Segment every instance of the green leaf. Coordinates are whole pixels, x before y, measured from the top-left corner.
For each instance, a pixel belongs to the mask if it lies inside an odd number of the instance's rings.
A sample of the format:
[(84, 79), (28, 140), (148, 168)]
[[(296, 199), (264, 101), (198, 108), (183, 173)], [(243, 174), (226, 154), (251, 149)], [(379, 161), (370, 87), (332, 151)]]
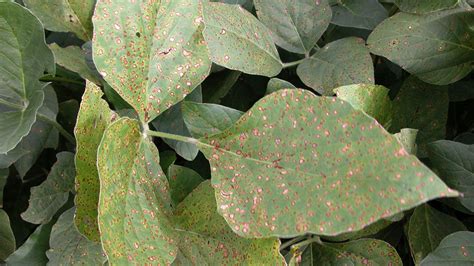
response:
[(394, 135), (402, 145), (409, 154), (417, 155), (417, 146), (416, 141), (418, 133), (417, 129), (406, 128), (402, 128), (399, 133), (394, 134)]
[(270, 94), (276, 91), (283, 89), (289, 89), (296, 88), (294, 85), (287, 81), (277, 78), (273, 78), (271, 79), (270, 79), (267, 85), (267, 87), (266, 94)]
[(401, 259), (394, 248), (387, 243), (383, 241), (375, 239), (361, 239), (344, 243), (313, 243), (308, 246), (300, 256), (293, 257), (289, 265), (299, 264), (297, 265), (359, 265), (390, 265), (399, 266), (403, 265)]
[(277, 45), (290, 52), (304, 54), (309, 54), (328, 26), (331, 20), (332, 12), (327, 0), (318, 1), (310, 0), (301, 0), (297, 1), (283, 0), (278, 1), (266, 0), (255, 0), (254, 2), (258, 17), (271, 31), (273, 39)]
[(93, 22), (96, 36), (93, 42), (94, 61), (99, 71), (106, 81), (130, 104), (134, 107), (143, 122), (148, 122), (152, 120), (168, 108), (180, 101), (203, 81), (209, 73), (211, 64), (207, 47), (202, 35), (203, 24), (201, 1), (178, 0), (168, 0), (151, 2), (139, 0), (139, 4), (131, 1), (99, 1), (96, 6)]
[(36, 224), (44, 224), (49, 222), (60, 208), (67, 202), (70, 192), (74, 186), (75, 171), (74, 166), (74, 154), (69, 152), (62, 152), (57, 154), (57, 161), (53, 166), (47, 178), (43, 183), (36, 187), (31, 188), (31, 194), (28, 209), (20, 216), (26, 221)]
[(459, 195), (451, 190), (414, 156), (408, 154), (394, 136), (385, 131), (376, 121), (347, 103), (336, 98), (318, 97), (308, 91), (295, 89), (278, 91), (261, 99), (233, 126), (220, 134), (200, 139), (199, 147), (211, 163), (212, 179), (219, 211), (236, 233), (248, 237), (267, 237), (271, 236), (290, 237), (310, 232), (320, 235), (335, 235), (346, 232), (359, 230), (381, 218), (388, 217), (434, 198)]
[(280, 241), (276, 238), (260, 239), (252, 239), (242, 238), (235, 234), (227, 225), (225, 221), (217, 212), (217, 208), (214, 197), (214, 191), (211, 186), (209, 181), (205, 181), (194, 190), (177, 208), (175, 213), (176, 217), (176, 222), (180, 228), (179, 231), (180, 240), (178, 257), (175, 262), (176, 265), (231, 265), (235, 264), (252, 265), (285, 265), (284, 261), (279, 252)]
[(388, 17), (388, 13), (381, 3), (377, 0), (338, 0), (337, 5), (332, 7), (333, 14), (331, 23), (341, 26), (346, 27), (366, 29), (371, 30), (375, 28), (378, 24)]
[(458, 201), (465, 207), (474, 213), (474, 163), (474, 145), (467, 145), (451, 141), (441, 140), (428, 145), (428, 151), (429, 157), (435, 167), (439, 172), (442, 179), (449, 185), (463, 194), (463, 196), (456, 199)]
[(168, 170), (168, 177), (172, 203), (173, 201), (173, 206), (177, 206), (181, 202), (204, 180), (199, 174), (192, 169), (177, 165), (171, 165)]
[(3, 85), (0, 90), (0, 140), (0, 154), (6, 153), (14, 148), (29, 132), (36, 119), (37, 112), (43, 103), (44, 95), (43, 89), (44, 84), (38, 81), (45, 71), (54, 72), (54, 56), (45, 43), (43, 27), (37, 18), (26, 9), (15, 3), (3, 2), (0, 6), (0, 19), (2, 23), (2, 29), (0, 33), (0, 54), (3, 58), (0, 73), (0, 79)]
[(6, 259), (9, 255), (15, 251), (16, 246), (15, 237), (12, 230), (10, 226), (10, 220), (7, 213), (2, 209), (0, 209), (0, 243), (2, 243), (0, 247), (0, 261)]
[(338, 98), (348, 102), (355, 108), (363, 111), (374, 118), (387, 129), (392, 121), (392, 103), (388, 95), (389, 91), (386, 87), (378, 85), (362, 84), (344, 86), (334, 89), (334, 91)]
[(353, 240), (374, 235), (391, 224), (392, 224), (392, 221), (388, 220), (390, 218), (385, 218), (387, 219), (381, 219), (376, 222), (369, 225), (360, 230), (353, 232), (347, 232), (339, 235), (333, 236), (324, 236), (323, 238), (332, 242), (342, 242), (348, 240)]
[(448, 92), (446, 87), (439, 87), (422, 82), (411, 76), (405, 81), (393, 102), (393, 111), (391, 129), (392, 132), (398, 132), (404, 128), (410, 128), (419, 130), (417, 137), (418, 151), (418, 156), (422, 157), (426, 157), (426, 145), (436, 140), (444, 139), (448, 114), (449, 100)]
[(80, 234), (74, 224), (74, 216), (75, 208), (71, 208), (63, 213), (58, 219), (53, 227), (49, 242), (50, 242), (50, 248), (46, 253), (49, 260), (48, 264), (57, 265), (101, 265), (105, 263), (107, 259), (101, 248), (101, 244), (90, 241), (84, 236)]
[(80, 233), (81, 233), (89, 239), (96, 242), (100, 241), (100, 237), (97, 220), (97, 206), (99, 198), (99, 187), (100, 183), (96, 165), (97, 159), (97, 151), (104, 132), (107, 127), (116, 117), (115, 113), (109, 109), (108, 103), (102, 99), (103, 94), (99, 87), (88, 81), (82, 99), (74, 132), (77, 144), (77, 151), (75, 157), (76, 176), (75, 183), (76, 196), (75, 199), (76, 210), (75, 223)]
[(98, 160), (97, 164), (100, 180), (100, 186), (98, 218), (102, 245), (108, 256), (109, 264), (127, 264), (131, 262), (139, 264), (169, 264), (175, 259), (177, 252), (177, 246), (175, 233), (168, 219), (171, 213), (169, 189), (167, 180), (159, 165), (159, 157), (157, 149), (149, 139), (142, 136), (138, 121), (127, 118), (121, 118), (110, 125), (105, 132), (98, 151)]
[(7, 168), (5, 169), (0, 169), (0, 208), (3, 208), (3, 198), (4, 188), (7, 182), (7, 181), (9, 174), (9, 169)]
[(56, 63), (57, 64), (69, 70), (79, 74), (83, 78), (91, 81), (97, 84), (101, 83), (100, 79), (90, 70), (87, 64), (86, 59), (86, 53), (80, 47), (74, 46), (70, 46), (63, 48), (55, 44), (50, 44), (49, 47), (54, 54)]
[(212, 61), (215, 63), (230, 69), (237, 70), (245, 73), (270, 77), (275, 76), (280, 73), (282, 66), (277, 50), (267, 28), (251, 14), (240, 6), (221, 3), (216, 3), (210, 2), (204, 4), (204, 24), (205, 22), (204, 36), (210, 51)]
[(242, 73), (238, 71), (229, 70), (225, 70), (214, 74), (210, 76), (204, 81), (202, 85), (203, 101), (207, 103), (212, 103), (219, 104), (222, 98), (224, 98), (229, 92), (239, 79)]
[(467, 75), (472, 70), (470, 65), (474, 58), (474, 30), (471, 26), (474, 22), (474, 13), (469, 11), (450, 12), (425, 16), (420, 16), (404, 13), (399, 13), (382, 22), (369, 36), (368, 43), (371, 52), (377, 55), (384, 56), (412, 74), (427, 82), (438, 85), (444, 85), (455, 82)]
[(220, 133), (234, 124), (241, 116), (243, 112), (223, 106), (214, 104), (204, 104), (189, 102), (185, 102), (182, 106), (184, 121), (192, 136), (197, 138), (214, 135)]
[(160, 159), (160, 166), (165, 173), (168, 173), (168, 170), (170, 166), (174, 164), (177, 158), (175, 152), (171, 150), (167, 150), (159, 153)]
[(398, 7), (401, 11), (406, 12), (418, 14), (424, 14), (443, 10), (453, 8), (458, 5), (459, 0), (394, 0), (394, 2)]
[(455, 218), (437, 210), (431, 207), (427, 204), (423, 204), (415, 209), (415, 210), (409, 221), (408, 234), (408, 240), (412, 256), (416, 265), (419, 265), (423, 258), (424, 258), (438, 246), (442, 239), (452, 233), (459, 231), (467, 230), (463, 223)]
[(374, 72), (372, 60), (363, 40), (355, 37), (349, 37), (332, 42), (328, 44), (299, 65), (297, 69), (297, 74), (306, 85), (314, 89), (318, 92), (324, 95), (333, 95), (333, 89), (345, 85), (363, 83), (370, 84), (374, 84)]
[(253, 5), (253, 1), (251, 0), (211, 0), (211, 2), (218, 2), (230, 4), (239, 5), (250, 11), (252, 11)]
[(92, 39), (93, 26), (91, 20), (93, 13), (95, 2), (95, 0), (23, 0), (26, 6), (41, 20), (47, 30), (61, 32), (74, 32), (78, 38), (86, 41)]
[(420, 266), (443, 265), (459, 265), (470, 265), (474, 264), (474, 232), (464, 231), (454, 233), (446, 237), (441, 241), (440, 245), (421, 262)]

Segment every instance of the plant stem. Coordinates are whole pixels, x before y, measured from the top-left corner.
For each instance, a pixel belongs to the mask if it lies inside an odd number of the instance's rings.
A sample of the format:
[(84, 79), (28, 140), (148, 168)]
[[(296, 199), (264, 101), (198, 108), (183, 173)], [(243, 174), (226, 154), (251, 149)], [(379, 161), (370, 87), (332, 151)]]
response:
[(284, 243), (280, 246), (280, 251), (281, 251), (293, 245), (294, 244), (299, 242), (307, 238), (307, 236), (301, 236), (299, 237), (298, 237), (291, 239), (288, 241)]
[(306, 59), (307, 58), (304, 58), (296, 61), (285, 63), (283, 63), (283, 68), (287, 68), (292, 67), (298, 65)]
[(317, 236), (309, 236), (306, 240), (298, 243), (294, 245), (297, 248), (299, 248), (310, 244), (316, 242), (322, 244), (321, 239)]
[(50, 124), (56, 128), (59, 132), (64, 137), (72, 144), (75, 145), (76, 143), (74, 136), (73, 136), (62, 127), (57, 121), (53, 120), (46, 116), (42, 114), (38, 113), (37, 116), (37, 118), (41, 120)]
[(56, 81), (59, 82), (63, 82), (75, 84), (82, 85), (85, 83), (76, 80), (60, 77), (44, 77), (39, 79), (41, 80), (39, 81), (50, 82)]
[(146, 130), (146, 134), (152, 136), (170, 139), (183, 142), (195, 144), (200, 143), (197, 139), (189, 137), (162, 132), (158, 131)]

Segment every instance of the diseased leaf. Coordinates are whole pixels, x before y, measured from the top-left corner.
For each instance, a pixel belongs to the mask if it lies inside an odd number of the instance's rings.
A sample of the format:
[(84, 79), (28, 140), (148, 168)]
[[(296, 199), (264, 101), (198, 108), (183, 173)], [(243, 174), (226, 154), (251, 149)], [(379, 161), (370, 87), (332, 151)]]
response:
[(172, 202), (173, 206), (177, 206), (181, 202), (204, 180), (199, 174), (192, 169), (177, 165), (171, 165), (168, 170), (168, 177)]
[(419, 265), (423, 258), (424, 258), (438, 246), (442, 239), (452, 233), (459, 231), (467, 230), (463, 223), (455, 218), (437, 210), (431, 207), (427, 204), (424, 204), (416, 208), (410, 219), (408, 229), (408, 240), (412, 256), (416, 265)]
[(243, 112), (223, 106), (214, 104), (204, 104), (189, 102), (184, 102), (182, 106), (184, 121), (192, 136), (197, 138), (214, 135), (220, 133), (234, 124), (241, 116)]
[(138, 264), (170, 264), (175, 258), (177, 254), (177, 245), (174, 228), (168, 219), (171, 213), (169, 189), (167, 180), (159, 165), (159, 157), (157, 149), (149, 139), (142, 136), (138, 121), (127, 118), (121, 118), (110, 125), (105, 132), (98, 151), (98, 160), (97, 164), (100, 181), (100, 188), (98, 212), (99, 227), (101, 235), (101, 242), (111, 264), (128, 264), (132, 262)]
[(394, 134), (394, 135), (402, 145), (409, 154), (417, 155), (417, 146), (416, 141), (418, 133), (417, 129), (406, 128), (402, 128), (399, 133)]
[(93, 42), (94, 61), (99, 71), (106, 81), (130, 104), (134, 107), (143, 123), (151, 121), (168, 108), (180, 101), (203, 81), (209, 73), (211, 64), (207, 47), (202, 35), (203, 23), (201, 11), (202, 5), (201, 1), (175, 0), (151, 1), (140, 0), (136, 2), (122, 0), (118, 1), (112, 1), (98, 0), (94, 17), (95, 38)]
[(384, 56), (412, 74), (426, 82), (438, 85), (445, 85), (459, 80), (468, 74), (471, 70), (471, 63), (474, 59), (474, 30), (471, 26), (474, 22), (474, 13), (469, 11), (451, 11), (446, 13), (424, 16), (420, 16), (404, 13), (399, 13), (382, 22), (369, 36), (368, 43), (371, 52), (377, 55)]
[(6, 185), (9, 174), (9, 170), (8, 168), (6, 169), (0, 169), (0, 208), (3, 208), (3, 202), (4, 186)]
[(45, 85), (39, 81), (45, 70), (49, 72), (54, 72), (54, 56), (45, 43), (43, 27), (37, 18), (26, 9), (15, 3), (0, 2), (0, 18), (2, 26), (0, 33), (0, 54), (2, 61), (0, 71), (0, 80), (3, 84), (0, 88), (0, 140), (0, 154), (4, 154), (13, 149), (30, 131), (36, 119), (37, 112), (43, 103), (44, 97), (43, 89)]
[(276, 48), (267, 28), (251, 14), (240, 6), (209, 2), (204, 4), (204, 24), (205, 22), (204, 36), (210, 51), (212, 61), (215, 63), (230, 69), (237, 70), (245, 73), (270, 77), (275, 76), (281, 71), (282, 65)]
[(345, 27), (358, 28), (370, 30), (374, 29), (378, 24), (388, 17), (388, 13), (381, 3), (377, 0), (338, 0), (336, 5), (332, 7), (333, 14), (331, 23), (341, 26)]
[(53, 226), (49, 242), (50, 244), (50, 248), (46, 253), (49, 260), (48, 264), (51, 265), (103, 265), (107, 259), (101, 248), (101, 244), (90, 241), (85, 236), (81, 235), (74, 224), (74, 216), (75, 208), (71, 208), (63, 213), (58, 219), (54, 226)]
[(74, 131), (77, 145), (77, 151), (75, 157), (75, 165), (77, 174), (75, 181), (75, 188), (76, 192), (75, 201), (76, 208), (75, 223), (80, 233), (93, 241), (100, 242), (100, 237), (97, 220), (97, 206), (99, 198), (99, 189), (100, 183), (96, 164), (97, 160), (97, 151), (104, 132), (107, 127), (115, 118), (116, 114), (110, 110), (107, 102), (102, 99), (103, 94), (99, 87), (90, 82), (88, 82), (84, 93), (82, 99), (75, 129)]
[(428, 145), (428, 151), (429, 157), (435, 167), (439, 172), (442, 179), (447, 184), (462, 193), (463, 197), (456, 198), (463, 206), (473, 212), (474, 212), (474, 145), (466, 145), (461, 143), (445, 140), (440, 140)]
[(234, 264), (253, 265), (285, 265), (284, 260), (279, 251), (280, 242), (277, 238), (259, 239), (252, 239), (242, 238), (235, 234), (227, 225), (225, 221), (216, 211), (217, 208), (214, 197), (214, 192), (209, 181), (205, 181), (194, 190), (178, 207), (176, 211), (176, 222), (180, 228), (179, 231), (180, 240), (178, 256), (174, 264), (179, 265), (230, 265)]
[(267, 85), (267, 87), (266, 94), (270, 94), (281, 89), (289, 89), (296, 88), (294, 85), (287, 81), (281, 79), (275, 78), (271, 78), (273, 79), (270, 79)]
[(443, 265), (448, 265), (454, 262), (458, 265), (470, 265), (474, 264), (474, 232), (463, 231), (454, 233), (446, 237), (441, 241), (440, 245), (421, 262), (420, 266)]
[(67, 202), (70, 192), (74, 186), (75, 171), (74, 166), (74, 154), (69, 152), (62, 152), (57, 154), (57, 161), (53, 166), (46, 180), (38, 186), (31, 189), (31, 194), (28, 209), (20, 216), (26, 221), (36, 224), (44, 224), (49, 222), (60, 208)]
[(446, 9), (449, 9), (454, 7), (458, 4), (459, 0), (394, 0), (394, 2), (398, 7), (401, 11), (406, 12), (418, 14), (424, 14), (432, 12), (439, 11)]
[(220, 134), (200, 139), (198, 146), (210, 161), (212, 172), (212, 179), (219, 211), (234, 231), (240, 235), (248, 237), (267, 237), (271, 236), (290, 237), (310, 232), (320, 235), (333, 235), (359, 230), (381, 218), (388, 217), (434, 198), (459, 195), (451, 190), (414, 156), (408, 154), (394, 136), (386, 132), (376, 121), (347, 103), (333, 98), (317, 97), (306, 90), (279, 90), (260, 100), (233, 126)]
[(258, 17), (272, 32), (272, 37), (276, 44), (284, 49), (294, 53), (308, 54), (316, 44), (319, 39), (327, 28), (331, 20), (332, 12), (327, 0), (318, 1), (310, 0), (301, 0), (297, 1), (285, 0), (276, 1), (268, 0), (254, 0), (254, 2)]
[(0, 251), (0, 261), (5, 260), (9, 255), (15, 251), (16, 246), (15, 237), (12, 230), (10, 226), (10, 220), (7, 213), (2, 209), (0, 209), (0, 244), (1, 242)]
[(79, 74), (83, 78), (91, 81), (99, 85), (101, 82), (99, 78), (89, 68), (86, 61), (86, 53), (80, 47), (74, 46), (70, 46), (63, 48), (55, 44), (50, 44), (49, 47), (54, 54), (56, 63), (57, 64), (69, 70)]
[(363, 83), (370, 84), (374, 84), (374, 72), (372, 60), (363, 40), (355, 37), (349, 37), (332, 42), (328, 44), (299, 65), (297, 69), (297, 74), (305, 84), (323, 95), (333, 95), (333, 89), (345, 85)]

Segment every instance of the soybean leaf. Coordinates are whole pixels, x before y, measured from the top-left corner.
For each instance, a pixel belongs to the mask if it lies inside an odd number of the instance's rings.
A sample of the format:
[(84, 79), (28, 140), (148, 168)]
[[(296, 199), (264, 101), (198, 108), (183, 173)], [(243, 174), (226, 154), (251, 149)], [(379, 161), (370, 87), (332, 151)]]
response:
[(73, 132), (74, 130), (80, 106), (79, 102), (75, 99), (71, 99), (60, 103), (59, 106), (59, 111), (57, 119), (60, 124), (69, 132)]
[(182, 105), (184, 121), (192, 136), (197, 138), (214, 135), (220, 133), (234, 124), (241, 116), (243, 112), (223, 106), (214, 104), (203, 104), (190, 102), (186, 102)]
[(406, 128), (402, 128), (399, 133), (394, 134), (394, 135), (403, 146), (408, 153), (411, 154), (416, 155), (417, 153), (417, 146), (416, 141), (418, 133), (417, 129)]
[(26, 221), (36, 224), (44, 224), (49, 222), (60, 208), (67, 202), (70, 192), (74, 186), (75, 171), (74, 166), (74, 154), (69, 152), (62, 152), (57, 154), (57, 161), (53, 166), (47, 178), (43, 183), (36, 187), (31, 188), (31, 194), (28, 209), (20, 216)]
[(177, 207), (175, 220), (179, 227), (180, 244), (179, 245), (179, 254), (175, 262), (176, 265), (227, 265), (232, 264), (255, 265), (285, 265), (284, 260), (278, 251), (280, 242), (277, 238), (257, 239), (250, 239), (242, 238), (235, 234), (227, 225), (225, 221), (216, 211), (217, 208), (214, 197), (214, 192), (209, 181), (205, 181), (200, 185)]
[(329, 43), (299, 65), (297, 69), (297, 74), (305, 84), (323, 95), (333, 95), (333, 89), (344, 85), (363, 83), (370, 84), (374, 84), (374, 72), (372, 60), (363, 40), (355, 37), (349, 37)]
[(0, 2), (0, 17), (3, 26), (0, 32), (0, 54), (2, 61), (0, 72), (0, 79), (3, 84), (0, 89), (0, 140), (0, 154), (6, 153), (14, 148), (30, 131), (36, 119), (36, 115), (44, 100), (43, 84), (39, 80), (45, 70), (54, 73), (54, 56), (45, 43), (43, 27), (37, 18), (26, 9), (15, 3)]
[(7, 181), (9, 174), (9, 169), (7, 168), (5, 169), (0, 169), (0, 208), (3, 208), (3, 200), (4, 188), (7, 182)]
[(101, 248), (101, 244), (90, 241), (84, 236), (80, 234), (74, 223), (74, 216), (75, 208), (71, 208), (62, 214), (52, 228), (51, 236), (49, 241), (50, 245), (50, 249), (45, 253), (49, 260), (48, 264), (53, 265), (103, 265), (107, 259)]
[(287, 81), (281, 79), (275, 78), (271, 78), (267, 85), (267, 87), (266, 94), (270, 94), (278, 90), (283, 89), (287, 89), (296, 88), (294, 85)]
[(7, 213), (2, 209), (0, 209), (0, 243), (2, 243), (0, 247), (0, 260), (5, 260), (9, 255), (15, 251), (16, 245), (15, 237), (12, 230), (10, 226), (10, 220)]
[(241, 75), (241, 72), (237, 71), (229, 70), (226, 70), (215, 73), (205, 80), (202, 85), (203, 101), (209, 103), (213, 103), (218, 104), (222, 101), (220, 100), (225, 97), (236, 83)]
[(282, 66), (277, 50), (267, 28), (251, 14), (240, 6), (209, 2), (204, 4), (204, 20), (205, 26), (204, 33), (204, 37), (209, 47), (211, 58), (213, 62), (230, 69), (237, 70), (245, 73), (272, 77), (280, 73)]
[(301, 0), (297, 1), (285, 0), (276, 1), (268, 0), (255, 0), (254, 2), (258, 17), (272, 32), (272, 37), (276, 44), (284, 49), (294, 53), (307, 54), (311, 51), (328, 26), (331, 20), (332, 12), (327, 0)]
[(443, 265), (447, 265), (456, 262), (456, 265), (472, 265), (474, 262), (474, 258), (472, 254), (474, 254), (474, 233), (467, 231), (463, 231), (454, 233), (444, 238), (436, 249), (431, 253), (421, 262), (420, 266)]
[(115, 118), (116, 114), (110, 110), (107, 102), (102, 99), (103, 94), (99, 87), (88, 81), (82, 99), (75, 129), (74, 130), (77, 146), (77, 151), (75, 157), (75, 166), (77, 174), (75, 181), (75, 188), (76, 192), (75, 201), (76, 209), (75, 224), (80, 232), (89, 239), (96, 242), (100, 241), (97, 219), (97, 206), (99, 198), (99, 189), (100, 183), (96, 165), (97, 159), (97, 151), (104, 132), (106, 128)]
[(175, 152), (171, 150), (167, 150), (159, 153), (160, 159), (160, 166), (165, 173), (168, 173), (168, 170), (170, 166), (174, 164), (177, 158)]
[(446, 87), (441, 87), (425, 83), (411, 76), (405, 81), (393, 102), (393, 111), (391, 129), (392, 132), (398, 132), (403, 128), (411, 128), (419, 130), (417, 137), (418, 151), (418, 156), (422, 157), (426, 157), (426, 145), (431, 142), (441, 139), (445, 137), (446, 126), (448, 114), (449, 100), (448, 92)]
[(472, 162), (474, 161), (474, 145), (467, 145), (456, 142), (444, 140), (440, 140), (428, 145), (428, 151), (429, 157), (435, 167), (440, 173), (440, 177), (449, 185), (463, 194), (463, 196), (456, 199), (458, 201), (466, 208), (473, 212), (474, 212), (474, 166)]
[(41, 20), (45, 27), (47, 29), (51, 31), (64, 32), (74, 32), (78, 38), (86, 41), (92, 39), (93, 26), (91, 20), (96, 0), (23, 0), (26, 6)]
[(467, 230), (463, 223), (455, 218), (437, 210), (431, 207), (427, 204), (424, 204), (416, 208), (410, 219), (408, 229), (408, 240), (412, 256), (416, 265), (419, 265), (423, 258), (424, 258), (438, 246), (442, 239), (452, 233), (459, 231)]
[(208, 49), (202, 35), (202, 1), (176, 0), (169, 0), (150, 3), (140, 0), (139, 4), (129, 1), (98, 1), (93, 20), (96, 37), (93, 42), (94, 61), (99, 71), (104, 78), (137, 112), (143, 122), (151, 121), (168, 108), (180, 101), (203, 81), (209, 73), (211, 65)]
[(98, 76), (93, 73), (88, 66), (86, 60), (86, 52), (79, 47), (75, 46), (70, 46), (63, 48), (55, 44), (50, 44), (49, 47), (54, 54), (56, 63), (57, 64), (69, 70), (79, 74), (84, 79), (92, 81), (97, 84), (100, 84), (101, 82)]
[(313, 243), (306, 247), (303, 253), (296, 256), (291, 259), (290, 264), (307, 265), (395, 265), (403, 265), (401, 259), (394, 248), (387, 243), (383, 241), (375, 239), (360, 239), (344, 243)]
[(294, 89), (278, 91), (261, 99), (230, 128), (217, 135), (200, 139), (198, 146), (210, 161), (212, 172), (212, 180), (220, 213), (237, 234), (248, 237), (267, 237), (271, 236), (290, 237), (310, 232), (322, 235), (333, 235), (359, 230), (381, 218), (388, 217), (434, 198), (459, 195), (450, 189), (414, 156), (408, 154), (395, 137), (386, 132), (376, 121), (347, 103), (336, 98), (318, 97), (307, 91)]
[(98, 211), (98, 219), (102, 245), (108, 256), (110, 264), (127, 264), (131, 262), (141, 264), (147, 263), (158, 264), (169, 264), (175, 259), (177, 252), (177, 246), (175, 232), (168, 218), (171, 214), (169, 187), (165, 176), (160, 167), (158, 151), (152, 142), (141, 135), (140, 125), (137, 120), (122, 118), (109, 125), (105, 132), (98, 150), (98, 160), (97, 164), (100, 181), (100, 189)]
[(465, 81), (460, 81), (449, 85), (449, 97), (451, 102), (459, 102), (466, 101), (472, 99), (474, 99), (474, 81), (472, 80), (467, 80)]
[(378, 24), (388, 17), (388, 13), (381, 3), (377, 0), (338, 0), (336, 5), (332, 7), (333, 14), (331, 23), (341, 26), (345, 27), (358, 28), (370, 30), (374, 29)]
[(398, 7), (401, 11), (406, 12), (418, 14), (424, 14), (432, 12), (441, 11), (441, 10), (453, 8), (458, 5), (459, 0), (394, 0), (394, 2)]
[(445, 85), (459, 80), (472, 71), (471, 63), (474, 59), (474, 30), (471, 26), (474, 22), (474, 13), (469, 11), (452, 11), (439, 14), (421, 16), (404, 13), (399, 13), (382, 22), (372, 33), (369, 37), (368, 44), (372, 53), (386, 57), (423, 81), (438, 85)]
[(181, 202), (204, 180), (198, 173), (193, 170), (189, 168), (177, 165), (171, 165), (168, 169), (168, 177), (170, 188), (171, 198), (173, 206), (177, 206)]

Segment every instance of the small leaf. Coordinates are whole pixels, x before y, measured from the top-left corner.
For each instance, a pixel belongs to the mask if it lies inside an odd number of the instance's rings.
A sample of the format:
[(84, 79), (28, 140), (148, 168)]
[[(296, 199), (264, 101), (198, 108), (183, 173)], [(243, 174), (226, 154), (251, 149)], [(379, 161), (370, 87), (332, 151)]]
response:
[(100, 180), (100, 188), (98, 212), (99, 227), (101, 235), (101, 242), (111, 264), (128, 264), (132, 262), (138, 264), (170, 264), (175, 258), (177, 254), (177, 246), (174, 228), (168, 219), (171, 213), (169, 190), (168, 183), (165, 176), (160, 167), (158, 152), (153, 142), (141, 135), (138, 121), (127, 118), (121, 118), (110, 125), (105, 132), (98, 150), (98, 160), (97, 164)]
[(297, 1), (283, 0), (278, 1), (266, 0), (255, 0), (254, 2), (257, 13), (260, 20), (264, 24), (271, 30), (273, 39), (278, 46), (293, 53), (308, 54), (316, 44), (319, 39), (327, 28), (331, 20), (332, 12), (327, 0), (318, 1), (310, 0), (301, 0)]
[(357, 28), (371, 30), (375, 28), (378, 24), (388, 17), (388, 13), (382, 4), (377, 0), (339, 0), (336, 5), (332, 7), (333, 14), (331, 23), (341, 26), (346, 27)]
[(47, 178), (43, 183), (36, 187), (31, 188), (31, 194), (28, 209), (20, 216), (26, 221), (36, 224), (41, 224), (48, 223), (62, 206), (67, 202), (70, 192), (74, 186), (75, 171), (74, 166), (74, 154), (69, 152), (62, 152), (57, 154), (57, 161), (53, 166)]
[(180, 101), (203, 81), (209, 73), (211, 66), (208, 49), (202, 35), (203, 21), (201, 12), (202, 4), (200, 0), (195, 1), (183, 0), (167, 0), (150, 2), (141, 0), (137, 3), (130, 1), (98, 1), (96, 7), (93, 20), (95, 32), (93, 43), (94, 61), (99, 71), (104, 78), (137, 112), (142, 122), (148, 122), (152, 120), (168, 108)]
[(280, 241), (276, 238), (260, 239), (252, 239), (242, 238), (235, 234), (227, 225), (225, 221), (216, 211), (217, 208), (214, 197), (214, 192), (208, 180), (200, 184), (177, 208), (176, 212), (176, 222), (180, 228), (179, 231), (180, 240), (179, 249), (179, 254), (174, 264), (177, 265), (231, 265), (235, 264), (248, 265), (285, 265), (284, 261), (279, 252)]
[(402, 145), (409, 154), (417, 155), (417, 146), (416, 141), (418, 133), (417, 129), (406, 128), (402, 128), (399, 133), (394, 134), (394, 135)]
[(12, 230), (10, 226), (10, 220), (7, 213), (2, 209), (0, 209), (0, 243), (2, 243), (0, 247), (0, 261), (2, 261), (6, 259), (9, 255), (15, 251), (16, 246), (15, 237)]
[(470, 265), (474, 264), (474, 232), (463, 231), (454, 233), (446, 237), (441, 241), (440, 245), (421, 262), (420, 266), (443, 265), (448, 265), (454, 262), (458, 265)]
[(101, 82), (99, 78), (89, 68), (86, 61), (86, 53), (80, 47), (74, 46), (70, 46), (63, 48), (55, 44), (50, 44), (49, 47), (54, 54), (56, 63), (57, 64), (69, 70), (79, 74), (84, 79), (92, 81), (97, 84), (100, 84)]
[(363, 83), (374, 84), (374, 72), (372, 60), (363, 40), (355, 37), (349, 37), (332, 42), (328, 44), (299, 65), (297, 69), (297, 74), (306, 85), (314, 89), (318, 92), (324, 95), (333, 95), (333, 89), (344, 85)]
[(186, 102), (182, 105), (184, 121), (192, 136), (197, 138), (214, 135), (220, 133), (234, 124), (241, 116), (243, 112), (223, 106), (214, 104), (203, 104), (190, 102)]
[(416, 208), (409, 221), (408, 234), (408, 240), (412, 256), (416, 265), (419, 265), (423, 258), (424, 258), (437, 247), (443, 238), (452, 233), (459, 231), (467, 230), (463, 223), (455, 218), (437, 210), (431, 207), (427, 203)]
[(450, 189), (414, 156), (407, 154), (396, 138), (384, 130), (376, 121), (347, 103), (336, 98), (318, 97), (306, 90), (280, 90), (263, 98), (241, 117), (236, 124), (217, 135), (200, 139), (199, 147), (211, 163), (212, 179), (219, 211), (236, 233), (248, 237), (267, 237), (271, 236), (290, 237), (311, 232), (320, 235), (333, 235), (359, 230), (380, 219), (391, 216), (434, 198), (459, 195)]
[(181, 202), (204, 180), (199, 174), (192, 169), (177, 165), (171, 165), (168, 170), (168, 177), (171, 193), (171, 197), (173, 206), (177, 206)]
[(276, 91), (283, 89), (289, 89), (296, 88), (294, 85), (287, 81), (281, 79), (275, 78), (271, 78), (267, 85), (267, 87), (266, 94), (270, 94)]
[(470, 65), (474, 58), (474, 30), (471, 26), (474, 22), (474, 13), (469, 11), (451, 11), (427, 16), (420, 16), (404, 13), (399, 13), (382, 22), (369, 36), (368, 43), (371, 52), (377, 55), (384, 56), (412, 74), (427, 82), (438, 85), (445, 85), (459, 80), (472, 71)]
[(459, 0), (394, 0), (394, 2), (398, 7), (401, 11), (411, 13), (420, 14), (424, 14), (443, 10), (453, 8), (458, 4)]
[(249, 74), (266, 76), (270, 77), (275, 76), (280, 73), (282, 66), (277, 50), (267, 28), (251, 14), (240, 6), (221, 3), (216, 3), (210, 2), (204, 4), (204, 24), (205, 22), (204, 37), (210, 50), (212, 62), (230, 69), (237, 70)]

